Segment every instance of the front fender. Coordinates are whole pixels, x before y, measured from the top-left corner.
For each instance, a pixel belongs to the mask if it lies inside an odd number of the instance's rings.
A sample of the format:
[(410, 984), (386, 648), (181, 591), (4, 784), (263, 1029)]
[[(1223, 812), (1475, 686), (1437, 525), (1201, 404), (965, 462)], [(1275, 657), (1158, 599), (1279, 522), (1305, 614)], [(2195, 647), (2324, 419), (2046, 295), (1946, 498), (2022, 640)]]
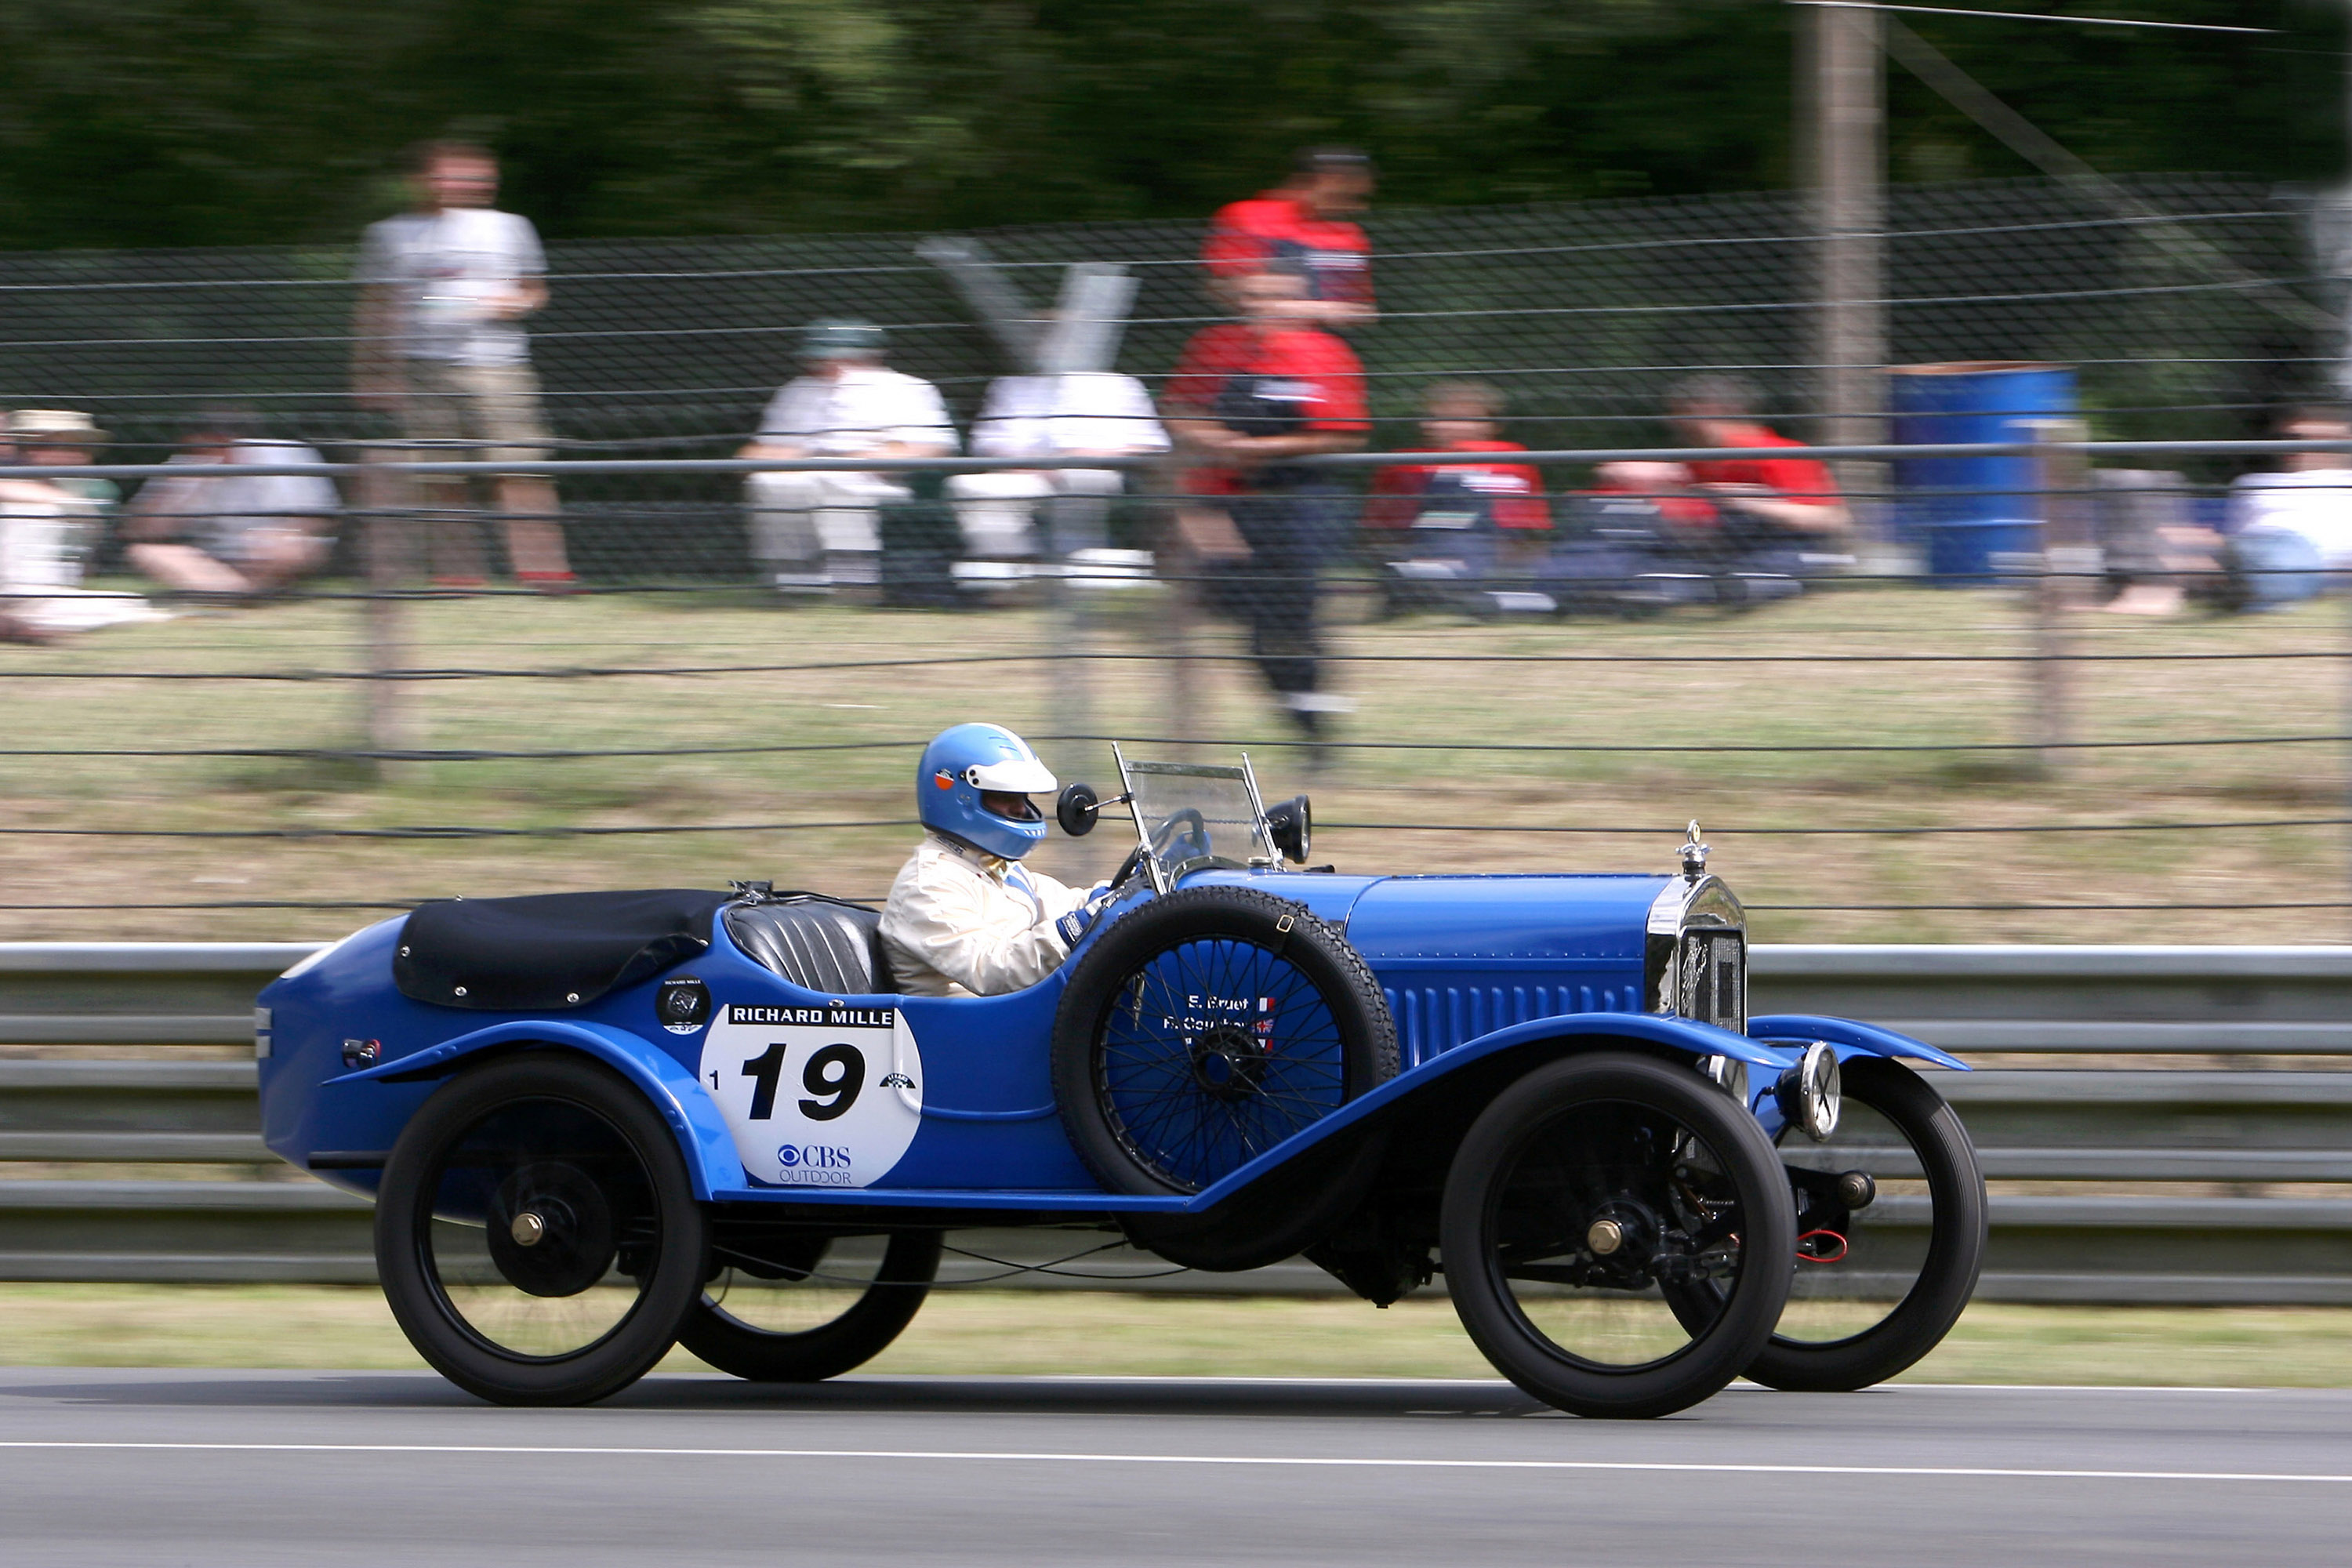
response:
[(1973, 1070), (1957, 1057), (1916, 1038), (1874, 1026), (1827, 1016), (1801, 1015), (1774, 1015), (1750, 1019), (1748, 1030), (1752, 1037), (1793, 1045), (1799, 1049), (1816, 1039), (1832, 1044), (1841, 1062), (1858, 1055), (1913, 1058), (1958, 1071)]
[(585, 1021), (526, 1020), (496, 1024), (386, 1063), (331, 1079), (321, 1088), (341, 1089), (371, 1082), (387, 1083), (447, 1075), (466, 1059), (500, 1047), (547, 1046), (578, 1050), (614, 1068), (646, 1094), (669, 1125), (685, 1157), (697, 1199), (708, 1201), (716, 1190), (740, 1188), (744, 1180), (741, 1161), (721, 1114), (689, 1069), (665, 1051), (625, 1029)]
[(1665, 1047), (1699, 1058), (1721, 1055), (1765, 1068), (1773, 1076), (1795, 1065), (1801, 1054), (1706, 1024), (1664, 1015), (1599, 1012), (1532, 1020), (1483, 1035), (1438, 1054), (1341, 1107), (1180, 1205), (1184, 1211), (1204, 1211), (1234, 1195), (1305, 1151), (1373, 1117), (1415, 1115), (1411, 1103), (1481, 1062), (1512, 1051), (1551, 1046), (1564, 1052), (1628, 1043)]

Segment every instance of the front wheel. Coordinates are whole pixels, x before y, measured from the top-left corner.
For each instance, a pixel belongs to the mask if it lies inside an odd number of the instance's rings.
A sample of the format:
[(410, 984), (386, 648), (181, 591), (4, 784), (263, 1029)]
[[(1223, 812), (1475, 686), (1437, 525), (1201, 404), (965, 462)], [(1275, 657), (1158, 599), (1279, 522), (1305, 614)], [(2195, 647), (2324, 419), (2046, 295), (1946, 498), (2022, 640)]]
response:
[(485, 1399), (506, 1405), (574, 1405), (604, 1398), (637, 1380), (667, 1352), (706, 1275), (707, 1228), (669, 1128), (640, 1092), (608, 1068), (577, 1056), (535, 1049), (493, 1061), (452, 1079), (425, 1102), (402, 1133), (384, 1169), (373, 1228), (380, 1280), (394, 1317), (420, 1355), (454, 1383)]
[(851, 1371), (883, 1352), (908, 1324), (923, 1304), (940, 1261), (943, 1245), (939, 1232), (909, 1232), (885, 1238), (762, 1236), (755, 1226), (739, 1233), (723, 1221), (717, 1226), (712, 1252), (722, 1268), (689, 1311), (678, 1336), (679, 1344), (716, 1368), (751, 1382), (819, 1382)]
[[(1765, 1345), (1786, 1300), (1795, 1237), (1788, 1182), (1762, 1127), (1735, 1100), (1689, 1068), (1632, 1054), (1603, 1053), (1569, 1058), (1532, 1070), (1498, 1095), (1474, 1124), (1454, 1158), (1441, 1201), (1441, 1247), (1448, 1289), (1465, 1330), (1496, 1368), (1532, 1396), (1581, 1416), (1640, 1418), (1671, 1414), (1713, 1395), (1741, 1373)], [(1710, 1310), (1694, 1319), (1664, 1297), (1706, 1283)]]
[[(1895, 1060), (1857, 1055), (1843, 1064), (1843, 1113), (1830, 1142), (1816, 1144), (1796, 1131), (1783, 1132), (1780, 1150), (1801, 1204), (1799, 1266), (1778, 1330), (1745, 1373), (1755, 1381), (1789, 1391), (1852, 1391), (1874, 1384), (1911, 1366), (1942, 1341), (1972, 1297), (1987, 1240), (1985, 1185), (1969, 1140), (1951, 1106), (1912, 1069)], [(1848, 1203), (1867, 1183), (1869, 1195), (1864, 1204)]]

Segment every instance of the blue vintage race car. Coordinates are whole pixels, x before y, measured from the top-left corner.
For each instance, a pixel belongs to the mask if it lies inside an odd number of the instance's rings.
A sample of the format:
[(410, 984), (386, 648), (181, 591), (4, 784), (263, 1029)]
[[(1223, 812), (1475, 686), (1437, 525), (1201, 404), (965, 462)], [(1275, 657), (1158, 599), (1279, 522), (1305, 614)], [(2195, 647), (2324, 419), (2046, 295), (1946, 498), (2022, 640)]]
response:
[(824, 1379), (866, 1362), (908, 1325), (932, 1284), (949, 1230), (1059, 1226), (1081, 1251), (1123, 1239), (1185, 1268), (1239, 1271), (1301, 1254), (1379, 1306), (1442, 1273), (1466, 1331), (1497, 1368), (1536, 1397), (1585, 1415), (1652, 1416), (1704, 1400), (1740, 1373), (1782, 1388), (1857, 1389), (1906, 1367), (1942, 1339), (1972, 1291), (1985, 1237), (1982, 1180), (1958, 1120), (1907, 1062), (1962, 1066), (1933, 1047), (1862, 1024), (1813, 1016), (1747, 1017), (1745, 914), (1693, 833), (1676, 875), (1383, 876), (1304, 869), (1311, 823), (1304, 796), (1266, 807), (1249, 767), (1129, 760), (1114, 752), (1122, 788), (1108, 802), (1073, 784), (1056, 814), (1076, 833), (1124, 806), (1139, 839), (1118, 880), (1122, 898), (1055, 973), (1020, 993), (981, 999), (895, 994), (869, 908), (766, 885), (439, 902), (360, 931), (288, 971), (258, 998), (265, 1138), (292, 1163), (375, 1199), (379, 1274), (397, 1320), (429, 1363), (479, 1396), (513, 1405), (588, 1402), (628, 1385), (676, 1344), (751, 1380)]

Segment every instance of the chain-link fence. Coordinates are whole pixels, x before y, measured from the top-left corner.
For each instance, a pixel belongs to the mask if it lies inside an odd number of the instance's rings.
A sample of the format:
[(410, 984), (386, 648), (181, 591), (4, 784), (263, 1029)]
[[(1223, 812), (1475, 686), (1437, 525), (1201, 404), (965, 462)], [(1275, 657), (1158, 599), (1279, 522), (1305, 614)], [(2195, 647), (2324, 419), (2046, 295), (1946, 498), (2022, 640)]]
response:
[[(1360, 339), (1378, 419), (1402, 435), (1427, 377), (1475, 374), (1508, 387), (1514, 437), (1538, 447), (1647, 445), (1668, 383), (1701, 365), (1749, 372), (1790, 415), (1805, 405), (1813, 239), (1797, 197), (1768, 195), (1372, 214), (1381, 323)], [(2236, 435), (2284, 391), (2321, 388), (2312, 357), (2330, 349), (2279, 303), (2315, 291), (2297, 206), (2260, 186), (2218, 179), (2142, 179), (2127, 187), (2143, 212), (2119, 212), (2096, 193), (2036, 181), (1895, 190), (1889, 204), (1889, 355), (1895, 363), (2040, 359), (2081, 366), (2083, 398), (2119, 437)], [(915, 235), (568, 244), (551, 247), (551, 304), (531, 321), (532, 353), (566, 445), (651, 444), (685, 455), (744, 437), (772, 389), (793, 374), (795, 330), (819, 316), (866, 316), (891, 328), (893, 363), (939, 384), (960, 420), (975, 413), (987, 380), (1007, 368), (942, 271), (917, 256)], [(351, 250), (288, 249), (0, 255), (0, 401), (100, 412), (126, 454), (160, 448), (194, 401), (232, 395), (264, 405), (281, 433), (324, 445), (387, 432), (352, 407)], [(1201, 286), (1198, 225), (1156, 223), (1013, 228), (980, 237), (1035, 305), (1050, 305), (1067, 263), (1118, 262), (1139, 282), (1120, 367), (1148, 379), (1164, 375), (1213, 309)]]
[[(1939, 593), (1870, 570), (1833, 580), (1704, 570), (1705, 592), (1667, 595), (1404, 594), (1379, 552), (1331, 560), (1322, 659), (1335, 718), (1310, 750), (1261, 689), (1248, 647), (1186, 563), (1160, 550), (1157, 572), (940, 592), (901, 609), (786, 603), (754, 581), (740, 473), (591, 471), (594, 460), (723, 458), (751, 436), (809, 319), (865, 315), (890, 328), (892, 364), (934, 382), (967, 429), (991, 378), (1014, 368), (913, 236), (562, 246), (530, 341), (557, 437), (564, 533), (592, 595), (416, 595), (352, 549), (373, 523), (412, 528), (411, 502), (345, 482), (345, 551), (297, 602), (257, 611), (203, 604), (172, 620), (0, 655), (12, 722), (0, 755), (0, 928), (11, 935), (316, 934), (357, 910), (443, 895), (744, 875), (877, 895), (907, 837), (904, 775), (932, 729), (983, 714), (1037, 733), (1063, 772), (1100, 774), (1104, 737), (1162, 747), (1248, 745), (1278, 778), (1312, 768), (1328, 857), (1354, 869), (1664, 866), (1687, 816), (1702, 817), (1769, 937), (2265, 940), (2341, 935), (2348, 897), (2344, 629), (2324, 600), (2259, 617), (2127, 617), (2058, 604), (2021, 557), (1991, 562), (1995, 593)], [(1695, 370), (1736, 370), (1761, 386), (1780, 428), (1808, 436), (1810, 241), (1793, 200), (1767, 197), (1375, 215), (1379, 324), (1359, 334), (1379, 448), (1409, 447), (1425, 384), (1469, 374), (1507, 392), (1507, 434), (1534, 448), (1594, 453), (1664, 444), (1666, 388)], [(2026, 361), (2074, 366), (2078, 405), (2096, 436), (2192, 440), (2263, 434), (2280, 401), (2322, 389), (2331, 355), (2294, 206), (2239, 183), (2140, 181), (2129, 215), (2063, 187), (2023, 184), (1897, 192), (1888, 253), (1890, 356), (1900, 362)], [(109, 459), (160, 459), (191, 407), (233, 398), (333, 459), (380, 454), (392, 428), (352, 401), (350, 255), (278, 251), (0, 257), (0, 405), (85, 410), (111, 432)], [(981, 237), (1026, 300), (1042, 310), (1074, 262), (1121, 263), (1139, 284), (1118, 364), (1158, 390), (1188, 336), (1214, 320), (1190, 225), (1007, 230)], [(2211, 498), (2250, 459), (2192, 452), (2134, 460), (2144, 495)], [(1136, 480), (1115, 542), (1162, 544), (1171, 510), (1160, 478)], [(2027, 488), (2043, 521), (2099, 489), (2095, 475), (2040, 468)], [(1900, 532), (1889, 492), (1863, 491), (1865, 532)], [(1588, 463), (1542, 465), (1555, 500), (1590, 486)], [(137, 586), (102, 550), (100, 584)], [(1055, 849), (1084, 872), (1096, 844)]]

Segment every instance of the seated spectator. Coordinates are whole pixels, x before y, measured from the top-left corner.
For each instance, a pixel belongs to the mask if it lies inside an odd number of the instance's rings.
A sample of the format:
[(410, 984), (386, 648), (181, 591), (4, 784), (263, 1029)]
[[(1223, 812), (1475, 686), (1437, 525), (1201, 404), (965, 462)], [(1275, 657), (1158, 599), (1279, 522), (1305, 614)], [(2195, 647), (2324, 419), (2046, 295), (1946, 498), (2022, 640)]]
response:
[[(92, 477), (0, 479), (0, 640), (41, 643), (69, 633), (122, 622), (155, 618), (156, 613), (137, 595), (88, 592), (80, 587), (86, 562), (115, 508), (119, 491), (111, 481)], [(5, 421), (11, 459), (29, 466), (61, 467), (92, 464), (107, 437), (84, 412), (21, 409)]]
[(1715, 502), (1694, 491), (1695, 478), (1688, 465), (1674, 462), (1622, 460), (1598, 465), (1591, 496), (1601, 501), (1601, 514), (1635, 517), (1659, 535), (1660, 542), (1673, 548), (1701, 553), (1718, 552), (1723, 542), (1722, 512)]
[[(2111, 612), (2157, 616), (2176, 614), (2193, 601), (2223, 613), (2273, 608), (2312, 597), (2352, 570), (2352, 452), (2320, 449), (2286, 454), (2278, 469), (2242, 475), (2231, 488), (2224, 531), (2200, 525), (2190, 517), (2189, 479), (2172, 472), (2097, 469), (2091, 475), (2105, 567), (2118, 590), (2100, 607)], [(2291, 409), (2275, 426), (2277, 439), (2352, 442), (2352, 422), (2343, 411), (2326, 406)]]
[[(1494, 463), (1388, 466), (1377, 470), (1365, 516), (1368, 528), (1416, 531), (1408, 548), (1417, 556), (1438, 549), (1461, 553), (1465, 541), (1480, 541), (1473, 554), (1491, 555), (1499, 539), (1506, 557), (1538, 552), (1553, 524), (1540, 474), (1529, 465), (1498, 461)], [(1435, 382), (1424, 392), (1422, 428), (1424, 445), (1405, 451), (1502, 454), (1526, 451), (1524, 445), (1498, 438), (1503, 397), (1496, 388), (1481, 381), (1450, 380)]]
[(319, 570), (328, 556), (340, 501), (333, 485), (325, 478), (239, 473), (240, 467), (320, 462), (318, 452), (300, 443), (264, 438), (260, 419), (248, 409), (225, 406), (201, 410), (182, 437), (180, 452), (166, 466), (183, 471), (152, 479), (134, 497), (125, 526), (126, 559), (139, 572), (182, 593), (245, 598), (268, 595)]
[[(82, 466), (93, 464), (108, 438), (88, 414), (75, 410), (19, 410), (8, 417), (8, 434), (20, 463), (39, 466)], [(113, 481), (100, 478), (66, 478), (41, 481), (67, 495), (88, 502), (91, 509), (81, 552), (86, 555), (98, 532), (114, 519), (121, 500), (120, 489)]]
[[(1760, 455), (1704, 460), (1687, 465), (1692, 493), (1718, 506), (1728, 540), (1737, 549), (1787, 548), (1844, 533), (1849, 514), (1827, 466), (1809, 458)], [(1669, 419), (1680, 439), (1691, 446), (1766, 453), (1804, 445), (1774, 433), (1754, 416), (1755, 394), (1740, 378), (1706, 374), (1682, 382), (1669, 396)]]
[[(813, 322), (803, 333), (801, 353), (806, 372), (778, 390), (763, 415), (759, 435), (737, 454), (742, 458), (851, 458), (887, 460), (953, 455), (958, 441), (936, 386), (917, 377), (885, 368), (886, 336), (882, 328), (862, 321), (835, 320)], [(780, 471), (752, 474), (747, 481), (752, 558), (765, 580), (782, 591), (829, 592), (835, 584), (866, 586), (879, 583), (879, 507), (912, 497), (905, 482), (886, 472)]]
[(1354, 149), (1324, 146), (1299, 153), (1293, 173), (1279, 185), (1248, 200), (1229, 204), (1213, 216), (1202, 253), (1214, 295), (1228, 307), (1239, 304), (1233, 287), (1239, 279), (1279, 263), (1307, 279), (1306, 297), (1296, 305), (1297, 321), (1341, 330), (1371, 322), (1377, 317), (1371, 279), (1370, 246), (1362, 229), (1348, 216), (1364, 209), (1377, 180), (1370, 158)]
[[(2237, 536), (2272, 531), (2294, 533), (2308, 542), (2327, 571), (2352, 570), (2352, 451), (2318, 449), (2287, 454), (2277, 472), (2245, 474), (2234, 483), (2231, 496), (2231, 531)], [(2279, 438), (2341, 443), (2352, 441), (2352, 421), (2342, 410), (2313, 407), (2294, 410), (2283, 420), (2277, 432)]]
[[(1006, 375), (992, 382), (971, 437), (972, 455), (998, 458), (1092, 458), (1139, 455), (1168, 451), (1169, 439), (1144, 386), (1133, 377), (1108, 373)], [(1033, 521), (1039, 500), (1059, 498), (1049, 509), (1049, 553), (1057, 558), (1104, 545), (1108, 498), (1120, 494), (1125, 479), (1118, 469), (1066, 468), (991, 471), (953, 476), (947, 484), (971, 559), (1017, 562), (1039, 553)]]

